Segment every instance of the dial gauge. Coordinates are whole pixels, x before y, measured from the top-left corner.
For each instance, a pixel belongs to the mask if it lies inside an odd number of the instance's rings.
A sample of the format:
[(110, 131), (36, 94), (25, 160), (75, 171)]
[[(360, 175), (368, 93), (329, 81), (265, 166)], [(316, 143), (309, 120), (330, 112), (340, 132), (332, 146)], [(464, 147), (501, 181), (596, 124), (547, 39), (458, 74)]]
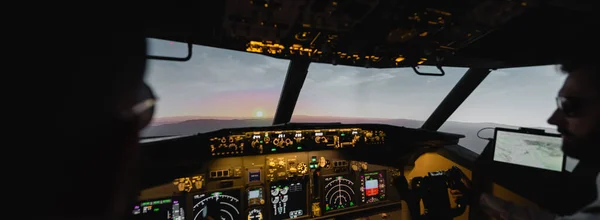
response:
[(262, 220), (263, 218), (262, 210), (257, 208), (250, 210), (248, 213), (248, 220)]
[(307, 163), (301, 162), (297, 165), (297, 169), (300, 174), (306, 174), (308, 170), (308, 168), (306, 164)]

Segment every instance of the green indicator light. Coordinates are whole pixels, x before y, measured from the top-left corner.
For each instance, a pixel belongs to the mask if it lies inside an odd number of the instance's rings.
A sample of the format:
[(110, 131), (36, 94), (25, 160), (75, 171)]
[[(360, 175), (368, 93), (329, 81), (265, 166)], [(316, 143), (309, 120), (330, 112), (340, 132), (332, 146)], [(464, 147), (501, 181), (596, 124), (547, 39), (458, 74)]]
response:
[(300, 150), (303, 148), (300, 146), (298, 146), (297, 149)]
[(344, 137), (345, 135), (346, 134), (342, 133), (341, 136)]
[(272, 148), (271, 151), (274, 151), (272, 152), (276, 151), (276, 148)]
[(264, 142), (262, 140), (258, 142), (262, 144)]
[(157, 212), (159, 211), (159, 208), (155, 208), (154, 211)]
[(316, 158), (312, 158), (312, 162), (316, 162)]
[(141, 204), (141, 206), (145, 206), (150, 205), (150, 202), (145, 202)]

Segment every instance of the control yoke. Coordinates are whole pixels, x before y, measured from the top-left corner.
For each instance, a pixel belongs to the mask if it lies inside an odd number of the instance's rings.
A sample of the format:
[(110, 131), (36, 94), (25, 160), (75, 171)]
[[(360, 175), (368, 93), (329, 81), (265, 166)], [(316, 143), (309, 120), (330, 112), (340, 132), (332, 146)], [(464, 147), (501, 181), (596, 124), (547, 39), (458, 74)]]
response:
[[(462, 171), (458, 167), (454, 166), (445, 171), (429, 172), (427, 176), (412, 178), (410, 190), (408, 182), (404, 176), (397, 177), (394, 185), (407, 203), (412, 219), (425, 220), (433, 219), (450, 220), (464, 213), (469, 202), (470, 194), (470, 181)], [(448, 193), (448, 189), (459, 192), (463, 195), (453, 196), (456, 204), (455, 208), (451, 207), (450, 199)], [(420, 214), (421, 212), (420, 204), (421, 200), (424, 206), (424, 214)]]

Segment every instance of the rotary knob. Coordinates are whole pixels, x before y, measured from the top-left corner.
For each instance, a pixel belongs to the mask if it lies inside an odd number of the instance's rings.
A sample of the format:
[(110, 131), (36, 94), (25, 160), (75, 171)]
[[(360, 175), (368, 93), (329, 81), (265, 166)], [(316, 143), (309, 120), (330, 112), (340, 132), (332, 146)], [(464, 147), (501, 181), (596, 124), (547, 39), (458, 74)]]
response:
[(281, 160), (278, 162), (279, 167), (282, 168), (285, 166), (285, 161)]
[(300, 174), (306, 174), (308, 170), (308, 168), (306, 164), (307, 163), (301, 162), (297, 165), (297, 169)]
[(362, 163), (361, 162), (361, 166), (362, 170), (367, 170), (368, 168), (368, 163), (366, 162)]

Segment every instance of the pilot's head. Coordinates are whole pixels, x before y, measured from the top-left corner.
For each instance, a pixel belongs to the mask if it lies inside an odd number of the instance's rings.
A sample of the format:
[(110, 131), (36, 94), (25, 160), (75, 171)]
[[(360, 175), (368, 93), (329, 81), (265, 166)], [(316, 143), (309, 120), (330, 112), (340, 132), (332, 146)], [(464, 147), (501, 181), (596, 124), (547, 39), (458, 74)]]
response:
[(139, 150), (138, 145), (139, 131), (148, 123), (152, 113), (152, 93), (144, 83), (144, 75), (146, 63), (146, 41), (144, 35), (132, 25), (125, 28), (121, 31), (116, 31), (119, 27), (93, 26), (97, 29), (83, 30), (68, 37), (73, 48), (62, 48), (71, 54), (73, 58), (59, 61), (62, 68), (54, 71), (60, 79), (56, 86), (58, 99), (53, 108), (56, 120), (53, 131), (61, 147), (54, 148), (43, 162), (43, 172), (51, 172), (56, 179), (46, 185), (45, 197), (52, 201), (46, 202), (51, 210), (45, 213), (63, 219), (119, 219), (128, 213), (132, 201), (138, 192), (137, 185), (138, 176)]
[(597, 60), (592, 59), (593, 55), (585, 54), (581, 54), (581, 51), (573, 51), (573, 53), (566, 55), (570, 58), (564, 60), (561, 65), (562, 71), (568, 74), (563, 86), (558, 93), (557, 102), (557, 109), (548, 120), (549, 123), (557, 126), (558, 130), (563, 135), (563, 150), (567, 155), (578, 159), (587, 163), (599, 164), (600, 158), (600, 78), (599, 65)]

